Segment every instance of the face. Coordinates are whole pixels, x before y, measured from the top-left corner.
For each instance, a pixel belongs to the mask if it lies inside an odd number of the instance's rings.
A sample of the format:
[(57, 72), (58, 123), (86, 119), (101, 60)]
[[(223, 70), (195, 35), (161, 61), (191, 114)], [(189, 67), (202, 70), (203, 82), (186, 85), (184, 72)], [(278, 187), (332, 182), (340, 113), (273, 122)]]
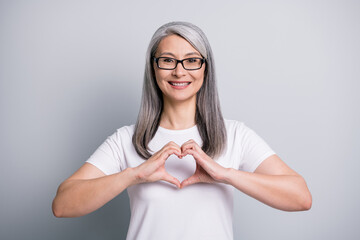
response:
[[(205, 67), (205, 62), (199, 70), (185, 70), (180, 62), (174, 70), (169, 70), (159, 69), (154, 60), (153, 66), (157, 83), (163, 94), (164, 101), (177, 102), (192, 101), (196, 104), (196, 94), (203, 84)], [(171, 35), (161, 39), (154, 57), (167, 57), (174, 58), (178, 60), (195, 57), (198, 58), (202, 58), (201, 54), (187, 41), (178, 35)]]

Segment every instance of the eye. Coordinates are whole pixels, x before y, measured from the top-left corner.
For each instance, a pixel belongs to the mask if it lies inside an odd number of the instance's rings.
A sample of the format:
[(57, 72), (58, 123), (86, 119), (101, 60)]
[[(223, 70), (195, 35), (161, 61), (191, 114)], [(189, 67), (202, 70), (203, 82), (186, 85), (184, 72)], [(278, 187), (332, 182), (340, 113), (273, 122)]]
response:
[(160, 60), (166, 63), (170, 63), (174, 62), (174, 59), (172, 58), (163, 58)]
[(198, 58), (189, 58), (185, 60), (188, 62), (191, 63), (197, 63), (201, 60)]

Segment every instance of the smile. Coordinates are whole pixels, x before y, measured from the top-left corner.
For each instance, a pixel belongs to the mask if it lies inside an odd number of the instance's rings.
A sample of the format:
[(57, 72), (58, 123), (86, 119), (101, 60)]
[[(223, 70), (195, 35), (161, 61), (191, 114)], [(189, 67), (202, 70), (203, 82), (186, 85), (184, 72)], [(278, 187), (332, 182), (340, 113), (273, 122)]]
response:
[(191, 82), (169, 82), (170, 85), (175, 86), (180, 86), (181, 87), (189, 85)]

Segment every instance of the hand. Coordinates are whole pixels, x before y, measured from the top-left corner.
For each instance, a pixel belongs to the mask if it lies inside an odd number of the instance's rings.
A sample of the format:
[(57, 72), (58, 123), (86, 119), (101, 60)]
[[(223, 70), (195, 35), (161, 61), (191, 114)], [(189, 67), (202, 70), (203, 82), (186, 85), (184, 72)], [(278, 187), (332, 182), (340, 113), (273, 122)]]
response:
[(161, 180), (163, 180), (173, 184), (180, 188), (180, 184), (179, 180), (172, 176), (166, 171), (165, 166), (165, 162), (171, 154), (175, 154), (180, 158), (182, 157), (180, 148), (177, 144), (173, 142), (169, 142), (161, 149), (152, 156), (142, 164), (135, 168), (136, 174), (137, 183), (151, 182), (155, 182)]
[(192, 155), (196, 162), (196, 169), (194, 174), (188, 178), (184, 180), (181, 184), (181, 189), (189, 185), (202, 182), (205, 183), (224, 182), (224, 178), (227, 169), (221, 166), (208, 156), (194, 140), (190, 140), (186, 142), (181, 146), (182, 157), (188, 155)]

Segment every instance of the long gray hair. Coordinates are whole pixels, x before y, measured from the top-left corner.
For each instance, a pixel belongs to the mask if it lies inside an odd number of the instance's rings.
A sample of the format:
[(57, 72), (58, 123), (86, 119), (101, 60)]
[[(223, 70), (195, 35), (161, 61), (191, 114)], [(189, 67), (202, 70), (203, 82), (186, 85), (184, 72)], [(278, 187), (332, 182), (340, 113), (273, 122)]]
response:
[(151, 40), (147, 51), (141, 104), (139, 113), (135, 127), (135, 131), (132, 140), (134, 146), (137, 152), (142, 158), (147, 159), (151, 156), (148, 147), (149, 142), (154, 136), (159, 126), (161, 114), (163, 109), (163, 100), (162, 93), (156, 82), (153, 66), (153, 58), (159, 44), (164, 37), (175, 34), (185, 39), (206, 59), (203, 85), (198, 92), (196, 98), (196, 114), (195, 119), (199, 133), (203, 142), (202, 148), (205, 153), (214, 159), (222, 153), (226, 145), (226, 131), (223, 117), (221, 112), (219, 99), (217, 91), (214, 65), (213, 54), (209, 43), (205, 35), (200, 28), (190, 23), (184, 22), (170, 22), (160, 27), (154, 34)]

